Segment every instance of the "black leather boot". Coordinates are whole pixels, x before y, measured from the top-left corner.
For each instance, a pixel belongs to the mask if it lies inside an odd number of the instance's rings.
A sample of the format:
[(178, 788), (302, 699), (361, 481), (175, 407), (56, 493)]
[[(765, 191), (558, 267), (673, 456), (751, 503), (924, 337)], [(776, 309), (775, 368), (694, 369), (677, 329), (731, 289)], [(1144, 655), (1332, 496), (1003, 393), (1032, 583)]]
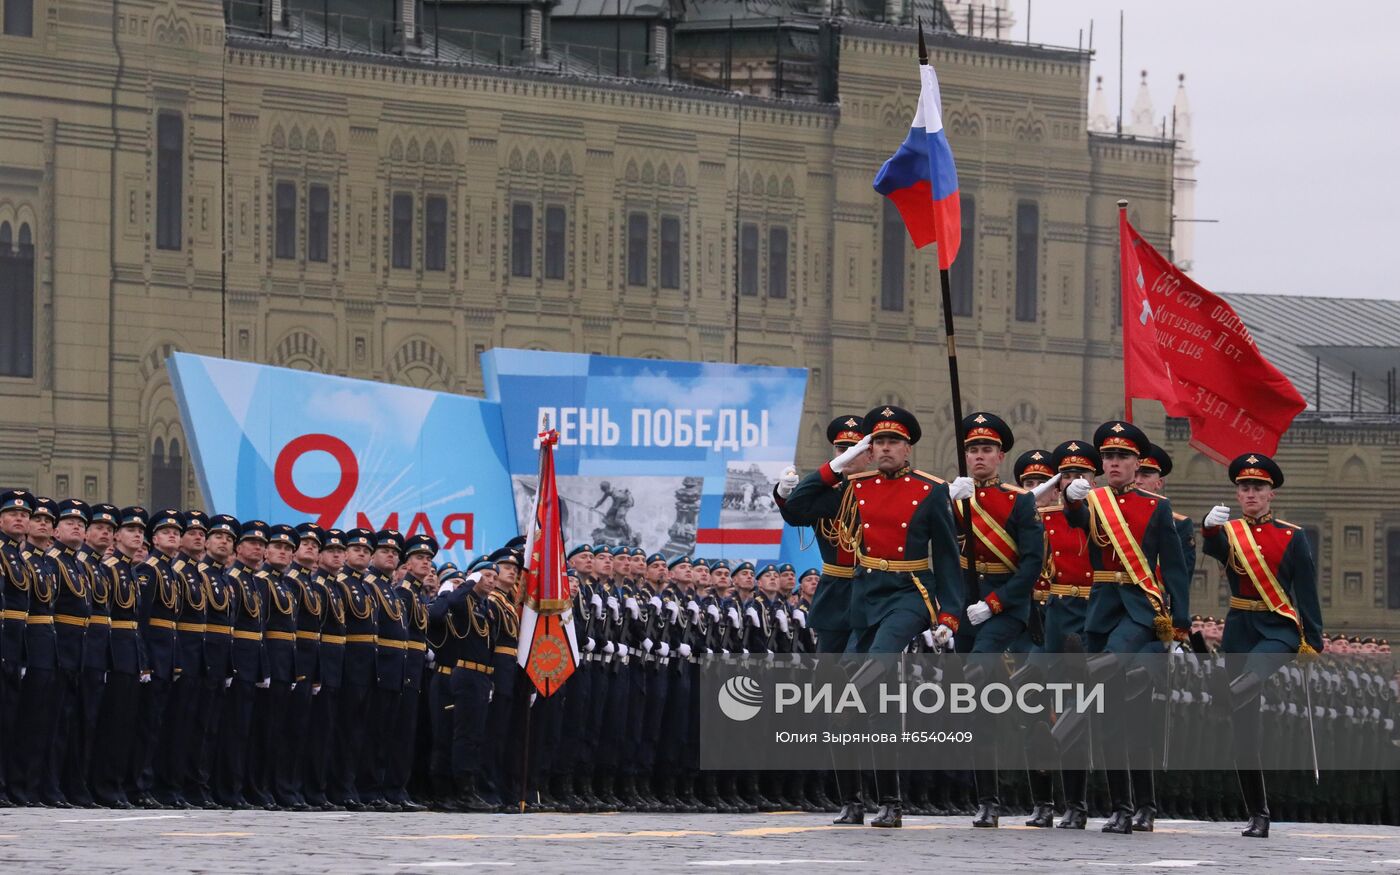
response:
[(1061, 819), (1056, 825), (1056, 828), (1063, 829), (1073, 829), (1084, 830), (1087, 825), (1087, 812), (1083, 807), (1079, 807), (1075, 805), (1070, 805)]
[(1154, 806), (1149, 805), (1145, 805), (1138, 808), (1133, 818), (1132, 825), (1134, 831), (1143, 832), (1153, 832), (1155, 820), (1156, 810)]
[(896, 799), (891, 801), (882, 801), (880, 808), (874, 819), (870, 822), (870, 826), (876, 828), (902, 828), (902, 803)]
[(1126, 809), (1114, 809), (1107, 823), (1100, 830), (1105, 833), (1124, 834), (1131, 834), (1133, 830), (1131, 815)]
[(1269, 834), (1270, 817), (1263, 771), (1255, 769), (1237, 772), (1246, 807), (1249, 813), (1248, 823), (1241, 836), (1256, 838), (1267, 838)]
[(832, 824), (841, 825), (863, 825), (865, 814), (863, 802), (858, 801), (849, 801), (843, 804), (838, 815)]
[(1054, 826), (1054, 810), (1052, 805), (1047, 803), (1036, 803), (1033, 808), (1030, 817), (1025, 823), (1026, 826), (1037, 828), (1050, 828)]

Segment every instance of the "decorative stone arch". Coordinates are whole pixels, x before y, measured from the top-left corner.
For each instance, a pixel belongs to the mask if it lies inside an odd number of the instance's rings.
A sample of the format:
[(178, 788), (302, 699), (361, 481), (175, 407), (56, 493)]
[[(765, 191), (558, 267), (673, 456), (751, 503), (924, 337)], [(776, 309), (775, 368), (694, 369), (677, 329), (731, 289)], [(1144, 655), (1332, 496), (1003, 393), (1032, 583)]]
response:
[(527, 173), (535, 173), (539, 171), (540, 161), (537, 150), (531, 149), (527, 155), (525, 165), (525, 169)]
[(314, 128), (308, 131), (305, 142), (305, 147), (308, 152), (320, 152), (321, 137)]
[(439, 159), (442, 164), (447, 165), (451, 165), (455, 164), (455, 150), (450, 139), (444, 141), (439, 152)]
[(739, 182), (738, 188), (740, 193), (748, 193), (750, 190), (750, 181), (748, 172), (740, 171)]
[(336, 153), (336, 139), (333, 131), (327, 130), (322, 140), (322, 151), (325, 153)]
[(183, 344), (175, 339), (165, 338), (153, 343), (139, 361), (138, 372), (141, 378), (141, 390), (139, 406), (144, 458), (139, 470), (138, 481), (140, 498), (151, 506), (185, 506), (190, 495), (191, 471), (188, 447), (181, 417), (165, 362), (170, 354), (181, 349)]
[(657, 181), (659, 185), (670, 186), (672, 179), (671, 171), (668, 164), (663, 162), (660, 166), (657, 173)]
[(276, 124), (273, 128), (270, 141), (273, 148), (278, 149), (284, 148), (286, 144), (286, 136), (281, 124)]
[(422, 155), (422, 159), (425, 164), (436, 164), (438, 160), (438, 152), (436, 144), (431, 140), (427, 140), (424, 145)]
[(414, 336), (403, 342), (390, 360), (388, 375), (391, 382), (434, 390), (446, 390), (451, 386), (452, 376), (448, 362), (436, 345), (423, 336)]
[(655, 170), (651, 161), (647, 160), (643, 165), (641, 173), (641, 180), (643, 184), (649, 184), (653, 182), (655, 178)]
[(1352, 454), (1342, 463), (1338, 480), (1344, 483), (1354, 483), (1359, 484), (1368, 483), (1371, 479), (1367, 463), (1358, 455)]
[(776, 175), (769, 177), (767, 184), (766, 191), (767, 195), (772, 198), (776, 198), (780, 195), (781, 187)]
[(417, 163), (420, 159), (420, 150), (417, 138), (413, 137), (409, 142), (405, 156), (405, 160), (411, 163)]
[(638, 181), (639, 177), (639, 172), (637, 164), (635, 160), (629, 160), (625, 172), (625, 178), (627, 182), (634, 183)]
[(795, 184), (793, 179), (790, 175), (785, 177), (782, 183), (781, 196), (786, 199), (791, 198), (795, 196)]
[(1193, 483), (1202, 483), (1220, 479), (1220, 466), (1208, 457), (1199, 453), (1193, 453), (1190, 459), (1187, 463), (1184, 477), (1178, 477), (1174, 479), (1184, 479)]
[(403, 156), (403, 145), (401, 140), (396, 136), (390, 145), (389, 152), (389, 159), (395, 161), (402, 160)]
[(1043, 418), (1036, 404), (1028, 399), (1022, 399), (1013, 404), (1006, 412), (1005, 419), (1012, 431), (1014, 438), (1014, 448), (1017, 452), (1034, 447), (1054, 449), (1043, 445)]
[(555, 156), (552, 151), (546, 151), (543, 161), (543, 172), (547, 175), (554, 175), (557, 170), (557, 164)]
[(303, 144), (303, 137), (300, 127), (294, 125), (288, 138), (288, 146), (291, 151), (301, 151)]
[(315, 336), (309, 332), (298, 329), (287, 334), (275, 347), (272, 357), (272, 363), (279, 366), (323, 373), (331, 373), (331, 359)]
[(560, 175), (568, 176), (573, 174), (573, 164), (572, 159), (569, 153), (566, 152), (560, 157), (559, 170)]
[(687, 186), (687, 176), (683, 166), (678, 165), (675, 169), (672, 181), (673, 185), (679, 188)]

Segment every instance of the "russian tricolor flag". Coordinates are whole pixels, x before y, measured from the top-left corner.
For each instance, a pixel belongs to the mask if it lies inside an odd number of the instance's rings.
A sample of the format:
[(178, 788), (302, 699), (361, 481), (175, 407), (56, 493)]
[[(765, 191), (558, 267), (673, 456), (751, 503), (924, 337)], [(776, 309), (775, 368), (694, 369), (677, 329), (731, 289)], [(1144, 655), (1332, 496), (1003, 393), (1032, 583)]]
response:
[[(953, 262), (960, 246), (960, 206), (957, 176), (952, 153), (943, 128), (939, 84), (933, 68), (921, 59), (920, 73), (921, 85), (919, 102), (909, 134), (894, 155), (885, 162), (874, 180), (874, 189), (892, 201), (901, 215), (916, 248), (921, 248), (932, 242), (938, 242), (939, 269), (947, 270)], [(921, 56), (923, 47), (921, 31), (920, 36)]]

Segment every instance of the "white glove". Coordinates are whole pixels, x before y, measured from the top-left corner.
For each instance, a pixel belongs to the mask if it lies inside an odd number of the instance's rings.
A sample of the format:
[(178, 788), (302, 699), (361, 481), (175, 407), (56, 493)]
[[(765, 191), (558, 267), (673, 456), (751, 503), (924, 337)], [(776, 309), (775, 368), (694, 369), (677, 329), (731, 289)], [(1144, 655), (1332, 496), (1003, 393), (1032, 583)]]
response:
[(296, 682), (292, 682), (289, 687), (289, 691), (295, 691), (297, 685)]
[(726, 614), (733, 628), (739, 629), (741, 626), (738, 613), (735, 607), (731, 606), (728, 609)]
[(786, 499), (791, 493), (800, 480), (796, 468), (792, 466), (787, 466), (780, 475), (777, 486), (777, 493), (779, 497)]
[(829, 463), (832, 472), (840, 473), (855, 459), (868, 450), (872, 440), (871, 435), (866, 435), (856, 444), (843, 452)]
[(964, 476), (960, 476), (951, 481), (949, 488), (950, 498), (955, 501), (968, 499), (972, 497), (974, 490), (974, 482), (971, 477)]
[(265, 678), (260, 682), (255, 685), (258, 689), (266, 689), (270, 688), (270, 678)]
[(319, 694), (322, 688), (322, 684), (317, 683), (313, 684), (312, 691), (313, 697)]
[(1038, 499), (1047, 492), (1055, 488), (1063, 476), (1057, 473), (1044, 483), (1032, 489), (1032, 494), (1034, 498)]
[(691, 617), (691, 622), (698, 623), (701, 615), (701, 610), (699, 604), (693, 600), (692, 600), (686, 605)]
[(744, 657), (745, 656), (749, 655), (750, 652), (746, 647), (741, 649), (741, 653)]
[(1066, 497), (1070, 500), (1077, 501), (1082, 501), (1089, 493), (1093, 489), (1087, 480), (1080, 479), (1074, 481), (1067, 486), (1065, 492)]
[(617, 653), (619, 657), (627, 657), (629, 654), (629, 649), (626, 645), (622, 644), (617, 644)]
[[(150, 683), (152, 679), (152, 674), (148, 671), (144, 671), (140, 673), (139, 682), (142, 684)], [(25, 668), (21, 666), (20, 674), (22, 680), (26, 672)]]
[(1191, 651), (1184, 642), (1178, 642), (1170, 649), (1170, 654), (1173, 658), (1184, 659)]
[(596, 643), (594, 639), (589, 636), (586, 640), (585, 648), (585, 652), (591, 652), (595, 651)]
[(435, 652), (431, 649), (426, 650), (426, 661), (431, 665), (435, 663)]
[(677, 602), (671, 602), (666, 604), (666, 611), (669, 616), (671, 622), (675, 622), (679, 616), (681, 605)]
[(649, 653), (652, 649), (654, 645), (652, 639), (648, 638), (645, 638), (642, 643), (642, 647), (643, 651)]
[(706, 612), (714, 622), (718, 622), (720, 618), (720, 613), (717, 605), (713, 603), (706, 606)]
[(226, 689), (230, 688), (233, 681), (233, 677), (225, 678), (224, 687)]
[(941, 624), (933, 630), (934, 644), (938, 649), (945, 649), (954, 636), (953, 630), (945, 624)]
[(926, 647), (930, 649), (935, 649), (935, 643), (933, 629), (926, 629), (921, 633), (921, 637)]
[(616, 650), (615, 644), (610, 641), (606, 641), (604, 647), (604, 653), (607, 655), (613, 655)]
[(438, 592), (439, 595), (443, 595), (448, 594), (454, 591), (456, 587), (456, 581), (454, 579), (440, 585)]
[(806, 613), (803, 609), (794, 608), (791, 615), (794, 622), (796, 622), (799, 627), (804, 629), (807, 628), (806, 617)]
[(969, 621), (974, 625), (979, 625), (989, 619), (992, 615), (992, 610), (983, 600), (968, 606), (966, 613)]
[(648, 602), (652, 607), (654, 609), (659, 611), (664, 607), (659, 596), (652, 596)]
[(1206, 515), (1204, 519), (1204, 527), (1218, 527), (1223, 525), (1229, 521), (1230, 517), (1230, 508), (1224, 504), (1214, 506)]
[(779, 610), (775, 614), (776, 621), (779, 628), (783, 633), (789, 633), (789, 617), (786, 611)]
[(658, 650), (658, 655), (663, 658), (670, 656), (670, 645), (664, 641), (660, 643)]
[(609, 611), (613, 614), (614, 617), (617, 617), (619, 612), (619, 603), (615, 596), (609, 595), (606, 600)]
[[(143, 672), (140, 679), (140, 683), (145, 683), (150, 681), (150, 672)], [(19, 669), (19, 676), (20, 680), (23, 680), (27, 672), (27, 668), (22, 665)]]
[(727, 656), (731, 653), (726, 649), (721, 649), (720, 653), (721, 653), (722, 656)]
[(595, 612), (601, 612), (603, 609), (603, 602), (600, 596), (596, 592), (590, 596), (590, 604)]
[(751, 621), (754, 626), (759, 626), (761, 623), (760, 618), (754, 606), (751, 605), (745, 609), (745, 616)]
[(625, 600), (624, 604), (631, 617), (635, 620), (638, 619), (640, 614), (637, 600), (633, 597), (629, 596)]
[(678, 655), (683, 658), (688, 658), (691, 656), (692, 650), (689, 644), (682, 642), (678, 648)]

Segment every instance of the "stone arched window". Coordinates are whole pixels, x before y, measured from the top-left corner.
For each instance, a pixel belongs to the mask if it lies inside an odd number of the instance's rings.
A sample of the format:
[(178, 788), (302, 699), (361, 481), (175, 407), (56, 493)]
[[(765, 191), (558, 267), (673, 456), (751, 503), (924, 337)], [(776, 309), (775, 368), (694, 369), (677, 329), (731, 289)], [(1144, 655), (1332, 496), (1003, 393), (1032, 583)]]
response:
[(150, 499), (149, 503), (152, 508), (182, 508), (184, 503), (184, 458), (182, 445), (178, 436), (170, 436), (167, 441), (161, 437), (156, 437), (152, 444), (150, 463)]

